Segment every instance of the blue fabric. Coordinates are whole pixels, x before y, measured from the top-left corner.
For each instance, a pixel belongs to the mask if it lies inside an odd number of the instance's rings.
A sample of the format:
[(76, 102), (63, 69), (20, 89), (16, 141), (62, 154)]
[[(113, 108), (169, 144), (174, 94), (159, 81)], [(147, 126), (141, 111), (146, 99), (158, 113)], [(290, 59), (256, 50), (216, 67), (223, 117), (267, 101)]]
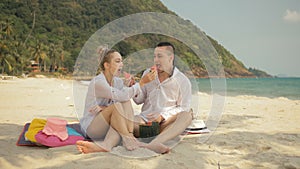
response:
[(74, 129), (70, 127), (67, 127), (67, 129), (68, 135), (81, 136), (83, 136), (79, 133)]

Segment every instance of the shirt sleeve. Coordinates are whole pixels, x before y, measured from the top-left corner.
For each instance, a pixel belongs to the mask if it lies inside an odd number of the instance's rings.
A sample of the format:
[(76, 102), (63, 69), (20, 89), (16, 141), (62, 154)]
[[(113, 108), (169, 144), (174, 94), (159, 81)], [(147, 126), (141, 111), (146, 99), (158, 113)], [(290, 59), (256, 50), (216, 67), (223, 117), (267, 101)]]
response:
[[(133, 101), (137, 104), (139, 105), (140, 104), (144, 103), (146, 99), (147, 93), (147, 91), (145, 85), (142, 87), (140, 87), (140, 92), (133, 97)], [(149, 70), (145, 70), (142, 76), (143, 77), (147, 72), (148, 74)]]
[[(94, 81), (95, 91), (95, 93), (96, 97), (107, 98), (105, 99), (110, 99), (121, 102), (130, 100), (132, 98), (141, 91), (140, 86), (138, 83), (130, 87), (125, 87), (123, 84), (120, 89), (115, 87), (109, 86), (107, 82), (100, 79), (98, 79)], [(123, 82), (119, 82), (117, 83), (121, 83)]]
[(180, 94), (181, 98), (180, 96), (178, 100), (178, 104), (182, 109), (184, 111), (189, 112), (191, 107), (192, 95), (191, 83), (189, 79), (186, 77), (185, 76), (181, 82), (180, 87)]

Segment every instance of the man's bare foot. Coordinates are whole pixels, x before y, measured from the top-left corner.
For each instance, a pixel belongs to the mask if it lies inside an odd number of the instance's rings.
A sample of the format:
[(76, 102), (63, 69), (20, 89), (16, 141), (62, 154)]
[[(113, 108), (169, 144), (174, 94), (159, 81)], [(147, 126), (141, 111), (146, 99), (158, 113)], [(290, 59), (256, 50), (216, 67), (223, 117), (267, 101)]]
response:
[(85, 154), (89, 153), (98, 152), (108, 152), (108, 150), (107, 150), (101, 146), (96, 144), (97, 143), (86, 141), (77, 141), (76, 144), (78, 151)]
[(132, 135), (133, 136), (122, 136), (123, 146), (125, 146), (126, 149), (130, 151), (131, 151), (140, 147), (145, 146), (145, 144), (139, 141)]
[(144, 146), (141, 147), (144, 147), (156, 152), (156, 153), (163, 154), (168, 153), (170, 150), (170, 148), (166, 146), (161, 143), (154, 142), (150, 142), (150, 143)]

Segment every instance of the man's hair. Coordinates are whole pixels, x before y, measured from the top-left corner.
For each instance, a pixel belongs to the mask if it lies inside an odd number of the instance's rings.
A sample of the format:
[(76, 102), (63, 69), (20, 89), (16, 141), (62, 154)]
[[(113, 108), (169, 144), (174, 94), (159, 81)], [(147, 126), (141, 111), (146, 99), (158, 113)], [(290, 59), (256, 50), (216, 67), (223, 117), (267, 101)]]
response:
[(160, 43), (155, 46), (158, 47), (164, 47), (165, 46), (170, 48), (167, 48), (171, 51), (169, 52), (172, 52), (175, 57), (175, 47), (173, 46), (174, 45), (169, 42), (160, 42)]

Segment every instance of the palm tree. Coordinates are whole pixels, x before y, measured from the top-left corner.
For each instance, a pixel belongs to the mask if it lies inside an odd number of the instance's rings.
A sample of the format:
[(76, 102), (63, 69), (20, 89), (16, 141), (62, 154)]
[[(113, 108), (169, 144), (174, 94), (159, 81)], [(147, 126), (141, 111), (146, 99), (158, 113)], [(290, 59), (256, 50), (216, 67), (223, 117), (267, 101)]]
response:
[[(29, 55), (30, 57), (30, 51), (26, 48), (24, 48), (21, 41), (18, 41), (15, 46), (15, 50), (13, 51), (13, 55), (15, 58), (17, 66), (17, 72), (20, 72), (20, 74), (23, 74), (23, 71), (25, 71), (30, 62)], [(16, 67), (15, 68), (16, 70)]]
[(5, 70), (5, 64), (7, 66), (8, 70), (8, 72), (7, 73), (12, 71), (13, 69), (13, 68), (9, 61), (5, 58), (0, 58), (0, 63), (2, 66), (2, 74), (4, 74)]
[(36, 45), (34, 48), (33, 52), (32, 53), (33, 59), (39, 64), (39, 68), (41, 72), (42, 70), (47, 71), (47, 63), (49, 60), (49, 56), (48, 58), (47, 52), (48, 50), (46, 46), (45, 46), (37, 40)]
[(49, 55), (48, 55), (50, 59), (50, 62), (53, 68), (57, 68), (57, 67), (61, 68), (63, 67), (64, 55), (63, 46), (60, 42), (58, 45), (56, 45), (52, 43), (51, 42), (49, 49)]
[[(7, 39), (9, 38), (13, 31), (12, 27), (12, 23), (7, 19), (5, 23), (3, 21), (1, 24), (1, 32), (0, 53), (0, 65), (2, 68), (2, 74), (4, 73), (6, 69), (5, 69), (6, 67), (8, 71), (7, 73), (11, 72), (13, 68), (8, 58), (8, 56), (10, 52), (9, 48), (11, 45), (11, 44)], [(4, 29), (3, 27), (4, 25)]]
[(4, 30), (3, 28), (5, 35), (5, 39), (9, 38), (13, 32), (13, 30), (12, 26), (13, 22), (9, 22), (9, 21), (7, 18), (5, 25)]
[(64, 64), (64, 59), (65, 55), (64, 57), (64, 52), (62, 43), (59, 43), (59, 45), (57, 45), (58, 56), (57, 63), (60, 68), (63, 68), (64, 67), (63, 62)]
[(4, 21), (0, 21), (0, 39), (3, 40), (4, 40), (4, 36), (5, 32), (4, 33), (5, 22)]
[(8, 59), (7, 58), (8, 52), (8, 48), (6, 44), (2, 43), (0, 43), (0, 65), (2, 68), (2, 73), (3, 75), (5, 71), (5, 67), (7, 67), (9, 72), (12, 71), (12, 67)]
[(41, 42), (40, 44), (38, 39), (36, 42), (36, 46), (35, 44), (32, 54), (33, 59), (37, 62), (36, 63), (40, 64), (39, 65), (39, 69), (41, 72)]
[(42, 51), (41, 54), (41, 64), (43, 67), (43, 71), (46, 72), (48, 71), (47, 67), (48, 57), (46, 53), (47, 52)]
[(28, 39), (31, 35), (35, 26), (35, 19), (36, 21), (35, 17), (36, 19), (35, 11), (34, 9), (33, 14), (33, 21), (31, 29), (25, 40), (23, 45), (25, 46), (26, 43)]
[(49, 52), (48, 50), (49, 54), (50, 62), (51, 66), (51, 70), (49, 71), (53, 71), (53, 70), (57, 65), (56, 66), (57, 55), (56, 46), (52, 43), (50, 43)]

